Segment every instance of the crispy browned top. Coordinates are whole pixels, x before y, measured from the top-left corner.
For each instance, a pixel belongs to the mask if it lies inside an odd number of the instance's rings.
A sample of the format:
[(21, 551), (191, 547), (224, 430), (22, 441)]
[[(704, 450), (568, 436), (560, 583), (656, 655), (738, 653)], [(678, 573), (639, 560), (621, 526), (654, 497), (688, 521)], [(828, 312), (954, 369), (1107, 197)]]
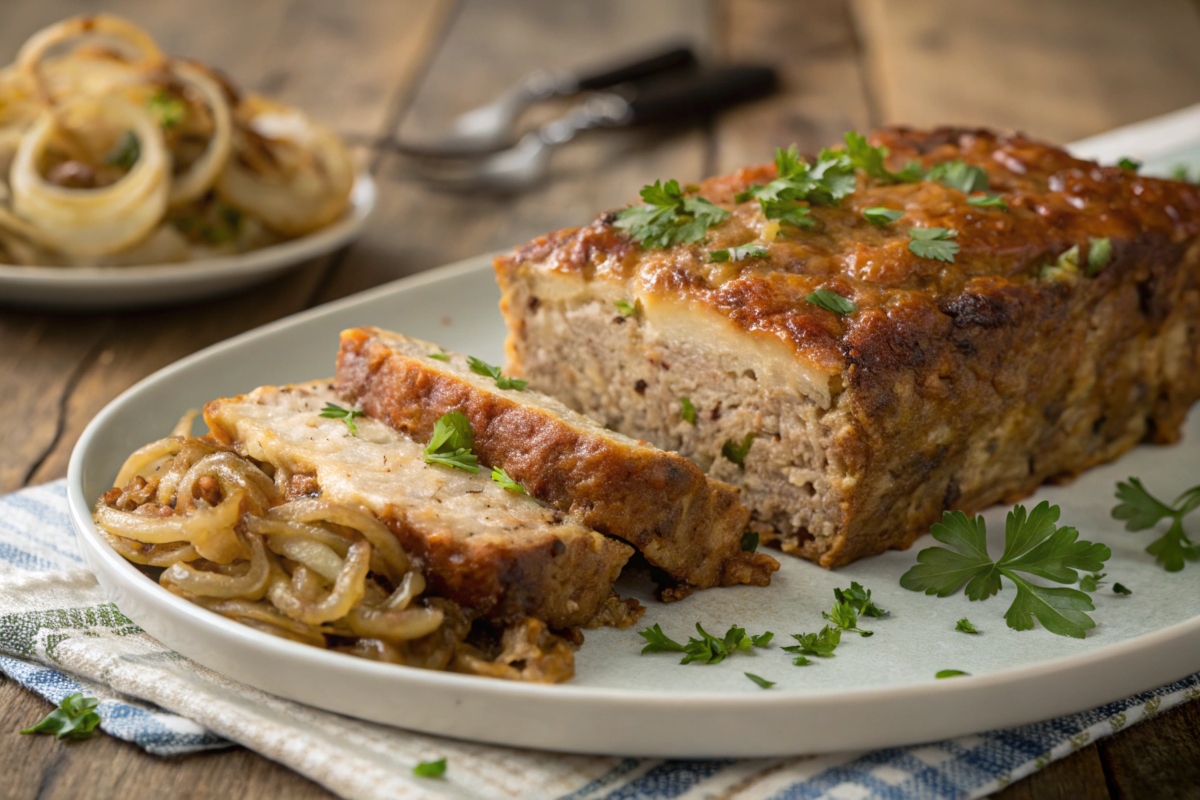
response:
[[(1073, 158), (1062, 150), (1020, 136), (951, 128), (923, 131), (896, 128), (870, 135), (870, 143), (889, 147), (889, 167), (898, 170), (910, 159), (927, 166), (958, 159), (986, 170), (990, 192), (1002, 194), (1009, 210), (970, 206), (963, 192), (935, 182), (887, 183), (859, 175), (859, 189), (836, 206), (813, 206), (814, 229), (785, 228), (769, 246), (769, 258), (710, 264), (710, 250), (760, 241), (765, 220), (757, 200), (735, 203), (734, 195), (753, 184), (771, 181), (775, 166), (757, 166), (705, 181), (699, 193), (732, 213), (728, 221), (709, 229), (706, 242), (647, 251), (614, 226), (611, 212), (583, 228), (567, 229), (536, 239), (497, 261), (499, 273), (524, 266), (630, 284), (631, 293), (672, 294), (717, 309), (744, 330), (771, 333), (789, 343), (812, 362), (834, 373), (854, 359), (854, 342), (885, 317), (898, 321), (941, 314), (957, 323), (986, 324), (992, 297), (1078, 290), (1078, 285), (1048, 287), (1038, 276), (1043, 266), (1077, 243), (1084, 250), (1092, 237), (1111, 237), (1114, 256), (1104, 272), (1122, 272), (1178, 248), (1200, 232), (1200, 188), (1184, 182), (1158, 179)], [(952, 264), (919, 257), (908, 249), (912, 227), (942, 227), (957, 230), (960, 250)], [(804, 300), (817, 288), (828, 288), (854, 301), (860, 310), (841, 318)], [(876, 205), (905, 211), (904, 218), (879, 228), (863, 218), (862, 210)]]

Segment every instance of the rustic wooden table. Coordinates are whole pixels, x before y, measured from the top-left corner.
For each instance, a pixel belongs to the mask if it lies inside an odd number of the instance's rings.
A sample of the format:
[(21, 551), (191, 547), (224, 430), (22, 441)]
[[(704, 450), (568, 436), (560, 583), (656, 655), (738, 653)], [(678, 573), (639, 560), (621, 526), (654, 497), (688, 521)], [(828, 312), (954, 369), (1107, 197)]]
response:
[[(225, 301), (136, 313), (72, 315), (0, 309), (0, 492), (61, 477), (79, 431), (103, 405), (136, 380), (202, 347), (291, 313), (447, 262), (513, 244), (628, 201), (644, 182), (662, 176), (691, 180), (769, 158), (774, 145), (796, 142), (806, 152), (835, 141), (845, 129), (896, 123), (927, 125), (952, 122), (1020, 129), (1048, 140), (1068, 141), (1200, 101), (1200, 9), (1186, 0), (1005, 0), (614, 0), (358, 0), (352, 4), (313, 0), (186, 0), (111, 0), (103, 6), (145, 24), (168, 50), (219, 65), (241, 84), (299, 104), (341, 131), (380, 183), (380, 204), (366, 234), (355, 246)], [(785, 77), (781, 94), (707, 123), (668, 130), (593, 135), (556, 154), (548, 184), (513, 199), (439, 194), (414, 183), (386, 142), (395, 134), (417, 134), (488, 98), (534, 67), (584, 65), (614, 52), (683, 36), (714, 56), (774, 63)], [(0, 682), (0, 795), (13, 798), (328, 796), (322, 788), (244, 749), (164, 760), (108, 736), (73, 745), (15, 732), (48, 711), (43, 701), (6, 680)], [(1000, 793), (1004, 797), (1200, 797), (1200, 703), (1192, 703), (1091, 745)], [(59, 18), (96, 9), (90, 0), (8, 1), (0, 12), (0, 55), (8, 59), (25, 36)]]

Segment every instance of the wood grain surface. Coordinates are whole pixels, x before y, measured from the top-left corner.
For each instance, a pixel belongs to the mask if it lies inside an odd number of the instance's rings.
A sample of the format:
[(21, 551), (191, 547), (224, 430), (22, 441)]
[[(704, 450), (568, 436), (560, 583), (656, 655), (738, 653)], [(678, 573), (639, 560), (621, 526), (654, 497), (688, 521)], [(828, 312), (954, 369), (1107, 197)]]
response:
[[(1200, 101), (1200, 10), (1188, 0), (763, 0), (460, 0), (258, 0), (113, 0), (102, 7), (145, 24), (167, 50), (218, 65), (240, 84), (297, 103), (344, 134), (379, 183), (379, 207), (363, 238), (350, 248), (219, 303), (115, 314), (69, 315), (0, 307), (0, 492), (61, 477), (80, 430), (103, 405), (141, 377), (209, 344), (313, 305), (484, 251), (506, 247), (630, 200), (642, 184), (657, 178), (695, 179), (770, 157), (773, 146), (795, 142), (806, 151), (831, 143), (846, 129), (897, 123), (988, 125), (1064, 142)], [(512, 197), (444, 193), (421, 185), (390, 141), (433, 135), (449, 118), (490, 98), (534, 68), (594, 65), (620, 52), (685, 38), (712, 57), (774, 63), (784, 79), (780, 93), (702, 124), (585, 136), (555, 154), (546, 183)], [(7, 680), (0, 680), (0, 798), (146, 797), (329, 797), (322, 788), (244, 749), (162, 760), (107, 735), (74, 745), (15, 733), (47, 712), (48, 704)], [(1200, 798), (1200, 703), (1191, 703), (1087, 747), (999, 793), (1004, 798)], [(87, 0), (40, 0), (0, 5), (0, 60), (7, 60), (30, 33), (51, 21), (97, 8)]]

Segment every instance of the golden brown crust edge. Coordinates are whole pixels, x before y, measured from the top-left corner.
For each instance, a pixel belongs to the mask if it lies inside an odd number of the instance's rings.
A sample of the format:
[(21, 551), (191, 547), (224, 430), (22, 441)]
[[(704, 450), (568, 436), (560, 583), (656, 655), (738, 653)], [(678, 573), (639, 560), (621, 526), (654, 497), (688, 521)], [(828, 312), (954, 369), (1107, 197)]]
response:
[[(556, 629), (587, 625), (603, 608), (613, 594), (613, 585), (633, 552), (626, 544), (603, 537), (554, 539), (539, 547), (480, 544), (413, 526), (400, 508), (379, 518), (391, 530), (427, 580), (430, 595), (446, 598), (493, 621), (516, 621), (530, 614)], [(247, 396), (212, 400), (204, 407), (204, 418), (215, 440), (238, 450), (238, 434), (224, 423), (221, 409), (223, 402), (243, 402)]]
[(371, 327), (343, 331), (338, 359), (337, 391), (372, 416), (417, 439), (428, 439), (440, 416), (456, 409), (467, 416), (475, 433), (475, 453), (486, 466), (500, 465), (535, 498), (574, 516), (586, 526), (634, 545), (654, 565), (678, 580), (701, 588), (737, 584), (767, 585), (779, 562), (765, 554), (742, 552), (741, 540), (749, 515), (733, 487), (707, 478), (695, 465), (678, 455), (644, 448), (633, 448), (579, 431), (554, 414), (497, 392), (484, 391), (440, 366), (401, 354), (379, 341)]

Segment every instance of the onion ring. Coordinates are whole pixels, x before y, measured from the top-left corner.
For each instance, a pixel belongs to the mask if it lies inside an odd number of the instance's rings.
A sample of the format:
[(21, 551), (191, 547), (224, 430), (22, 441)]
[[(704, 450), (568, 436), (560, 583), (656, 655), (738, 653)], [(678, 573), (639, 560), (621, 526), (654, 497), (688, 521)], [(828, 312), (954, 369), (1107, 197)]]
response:
[(15, 212), (37, 236), (39, 242), (72, 256), (99, 256), (123, 249), (145, 238), (165, 214), (169, 189), (169, 159), (160, 128), (145, 110), (115, 96), (100, 99), (75, 101), (70, 108), (92, 105), (96, 111), (116, 121), (137, 139), (140, 154), (128, 173), (111, 185), (96, 189), (67, 189), (48, 182), (39, 170), (39, 163), (59, 124), (57, 115), (48, 112), (41, 117), (21, 142), (12, 166), (10, 178)]

